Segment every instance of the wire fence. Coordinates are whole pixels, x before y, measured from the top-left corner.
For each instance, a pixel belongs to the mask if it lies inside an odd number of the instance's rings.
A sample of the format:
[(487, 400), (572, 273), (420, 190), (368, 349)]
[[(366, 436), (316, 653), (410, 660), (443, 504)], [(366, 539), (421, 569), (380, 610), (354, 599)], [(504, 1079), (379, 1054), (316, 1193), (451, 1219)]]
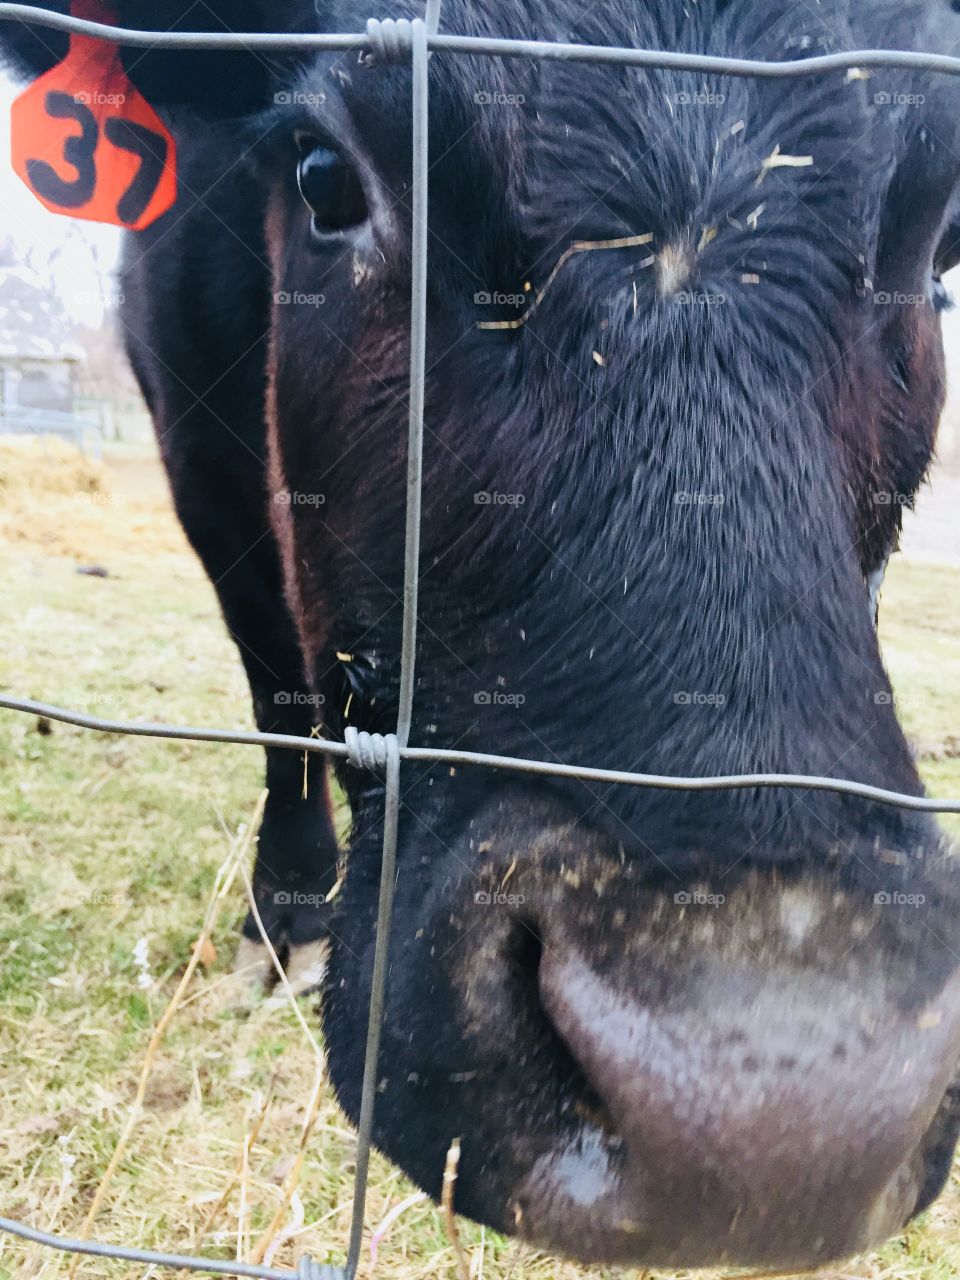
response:
[(110, 720), (39, 702), (0, 695), (0, 708), (55, 720), (98, 732), (175, 740), (246, 745), (321, 754), (385, 776), (384, 832), (374, 965), (358, 1133), (355, 1191), (346, 1268), (325, 1266), (303, 1257), (296, 1272), (254, 1265), (66, 1239), (0, 1216), (0, 1231), (55, 1250), (174, 1269), (264, 1280), (355, 1280), (362, 1242), (397, 859), (401, 763), (407, 761), (467, 766), (598, 783), (683, 792), (774, 788), (835, 793), (916, 812), (960, 814), (960, 799), (939, 799), (895, 792), (848, 779), (765, 773), (720, 777), (661, 776), (410, 745), (414, 698), (422, 495), (427, 322), (429, 123), (429, 58), (433, 53), (556, 60), (747, 78), (784, 79), (885, 69), (960, 75), (960, 57), (893, 50), (856, 50), (784, 62), (719, 57), (657, 50), (439, 34), (441, 0), (426, 0), (425, 19), (369, 20), (365, 32), (326, 34), (204, 33), (137, 30), (108, 26), (22, 4), (0, 3), (0, 21), (24, 23), (66, 33), (93, 36), (134, 48), (260, 52), (358, 51), (369, 65), (412, 63), (412, 281), (406, 529), (400, 693), (397, 732), (383, 737), (347, 729), (344, 742), (271, 734)]

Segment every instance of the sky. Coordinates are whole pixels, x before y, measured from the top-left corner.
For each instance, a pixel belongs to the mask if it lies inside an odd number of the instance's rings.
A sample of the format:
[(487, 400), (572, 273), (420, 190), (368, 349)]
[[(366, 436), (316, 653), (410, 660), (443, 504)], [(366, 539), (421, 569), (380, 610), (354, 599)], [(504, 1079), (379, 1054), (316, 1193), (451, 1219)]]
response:
[(26, 188), (11, 168), (10, 151), (9, 109), (19, 90), (4, 78), (0, 78), (0, 120), (5, 121), (0, 131), (0, 240), (10, 234), (21, 250), (33, 249), (40, 264), (58, 253), (54, 271), (58, 290), (69, 313), (76, 322), (98, 327), (103, 318), (103, 296), (117, 293), (113, 278), (117, 262), (121, 233), (116, 229), (66, 218), (49, 213)]

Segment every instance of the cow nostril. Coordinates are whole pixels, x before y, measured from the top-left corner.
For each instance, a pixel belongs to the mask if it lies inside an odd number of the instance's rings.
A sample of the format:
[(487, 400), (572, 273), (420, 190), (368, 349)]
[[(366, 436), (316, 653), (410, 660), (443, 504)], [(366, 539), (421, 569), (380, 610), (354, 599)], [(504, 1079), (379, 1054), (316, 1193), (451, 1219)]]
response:
[(549, 1063), (560, 1092), (566, 1100), (571, 1122), (578, 1127), (585, 1120), (594, 1128), (603, 1131), (608, 1141), (619, 1149), (620, 1140), (616, 1127), (604, 1101), (594, 1088), (543, 1001), (542, 970), (547, 947), (535, 920), (519, 918), (507, 944), (508, 972), (516, 1009), (523, 1010), (517, 1025), (528, 1027), (527, 1045), (538, 1044), (543, 1051), (540, 1056), (543, 1064)]
[(540, 989), (540, 976), (544, 953), (544, 943), (538, 928), (532, 920), (518, 918), (512, 922), (504, 947), (505, 973), (509, 1008), (515, 1025), (526, 1028), (528, 1033), (539, 1035), (545, 1023), (550, 1025), (551, 1034), (555, 1034), (542, 1004)]
[(539, 976), (544, 947), (543, 941), (538, 929), (532, 920), (518, 918), (508, 941), (508, 964), (511, 975), (522, 988), (529, 988), (539, 1005)]

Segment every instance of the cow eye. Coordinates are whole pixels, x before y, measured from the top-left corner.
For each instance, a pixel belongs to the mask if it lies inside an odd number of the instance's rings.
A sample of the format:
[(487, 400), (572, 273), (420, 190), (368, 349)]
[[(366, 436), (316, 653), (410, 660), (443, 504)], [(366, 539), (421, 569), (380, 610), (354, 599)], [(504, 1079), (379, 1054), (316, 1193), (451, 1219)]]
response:
[(365, 223), (368, 218), (368, 209), (364, 190), (356, 169), (338, 153), (310, 140), (300, 139), (301, 157), (298, 169), (298, 184), (301, 195), (313, 215), (314, 234), (319, 238), (338, 236)]

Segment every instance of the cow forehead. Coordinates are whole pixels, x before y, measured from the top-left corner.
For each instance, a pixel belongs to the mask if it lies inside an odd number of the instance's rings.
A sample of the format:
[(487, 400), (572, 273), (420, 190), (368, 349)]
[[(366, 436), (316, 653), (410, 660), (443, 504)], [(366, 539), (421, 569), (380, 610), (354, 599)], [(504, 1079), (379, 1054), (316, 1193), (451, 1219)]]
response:
[[(532, 251), (566, 234), (571, 241), (652, 234), (663, 248), (676, 245), (687, 263), (717, 237), (758, 241), (774, 226), (784, 244), (792, 234), (811, 242), (833, 232), (846, 257), (871, 272), (883, 194), (896, 160), (897, 133), (891, 113), (871, 109), (863, 83), (836, 78), (816, 91), (812, 82), (697, 81), (695, 77), (615, 68), (448, 58), (434, 72), (431, 107), (431, 206), (446, 224), (478, 226), (495, 236), (511, 235), (522, 263), (528, 238)], [(314, 91), (318, 124), (347, 148), (363, 156), (392, 192), (403, 193), (409, 180), (411, 119), (409, 75), (406, 69), (372, 68), (330, 59), (303, 76), (304, 92)]]

